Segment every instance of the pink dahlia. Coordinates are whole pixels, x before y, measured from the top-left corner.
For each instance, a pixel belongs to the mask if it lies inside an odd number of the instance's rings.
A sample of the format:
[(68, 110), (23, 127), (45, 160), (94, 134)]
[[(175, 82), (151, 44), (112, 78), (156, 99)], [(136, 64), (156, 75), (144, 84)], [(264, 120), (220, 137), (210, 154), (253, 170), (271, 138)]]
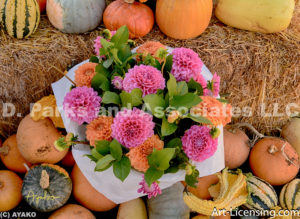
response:
[(119, 76), (115, 76), (113, 80), (112, 79), (112, 83), (116, 89), (121, 90), (123, 89), (123, 78)]
[(143, 96), (156, 93), (158, 89), (164, 89), (165, 87), (165, 80), (161, 72), (152, 66), (140, 65), (128, 70), (123, 81), (123, 89), (127, 92), (132, 92), (130, 91), (136, 88), (140, 88), (143, 92)]
[(203, 90), (203, 96), (207, 96), (209, 93), (209, 91), (207, 87), (207, 82), (203, 76), (202, 74), (199, 74), (196, 80), (196, 82), (197, 82), (202, 86)]
[(150, 187), (149, 187), (145, 181), (144, 176), (143, 174), (143, 178), (142, 181), (138, 184), (141, 185), (141, 188), (138, 189), (138, 193), (140, 193), (147, 194), (149, 199), (152, 197), (156, 197), (159, 194), (161, 194), (161, 190), (157, 182), (153, 182)]
[(173, 58), (173, 64), (171, 72), (173, 74), (177, 81), (184, 81), (189, 82), (191, 78), (197, 79), (199, 74), (201, 73), (201, 71), (203, 64), (197, 53), (196, 54), (193, 50), (186, 48), (177, 48), (172, 51)]
[(97, 118), (100, 107), (100, 104), (102, 100), (94, 90), (85, 86), (81, 87), (77, 87), (73, 89), (65, 96), (63, 104), (63, 108), (67, 116), (67, 117), (81, 125), (82, 123), (86, 122), (88, 123)]
[[(102, 48), (101, 41), (101, 39), (104, 37), (100, 36), (96, 36), (98, 37), (94, 40), (94, 50), (96, 55), (99, 56), (100, 54), (99, 49)], [(116, 31), (110, 31), (110, 32), (112, 36), (115, 35)], [(108, 41), (110, 41), (109, 39)]]
[(132, 148), (140, 145), (146, 141), (150, 137), (154, 134), (153, 130), (155, 125), (150, 114), (146, 113), (139, 109), (135, 108), (131, 110), (126, 109), (120, 112), (118, 112), (114, 119), (112, 126), (112, 137), (114, 138), (127, 148)]
[(218, 76), (215, 72), (212, 79), (208, 84), (208, 89), (211, 91), (209, 92), (211, 96), (216, 97), (219, 95), (220, 87), (220, 76)]
[(205, 160), (212, 156), (216, 151), (217, 150), (218, 140), (216, 137), (214, 140), (210, 134), (211, 129), (205, 126), (201, 126), (193, 125), (190, 129), (186, 131), (183, 137), (181, 138), (184, 151), (189, 158), (194, 161), (200, 162)]

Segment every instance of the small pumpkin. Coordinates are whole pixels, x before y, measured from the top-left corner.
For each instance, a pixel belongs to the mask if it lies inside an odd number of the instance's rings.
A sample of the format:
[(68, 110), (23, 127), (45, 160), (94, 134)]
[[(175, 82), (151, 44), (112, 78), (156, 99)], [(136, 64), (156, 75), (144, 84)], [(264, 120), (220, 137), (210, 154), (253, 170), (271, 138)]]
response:
[(75, 165), (75, 161), (73, 155), (72, 156), (72, 152), (70, 149), (69, 151), (66, 155), (61, 162), (62, 165), (68, 167), (73, 167)]
[(144, 201), (140, 198), (139, 198), (128, 201), (121, 204), (120, 205), (118, 210), (117, 219), (147, 219), (147, 212)]
[(272, 186), (267, 182), (257, 177), (250, 175), (247, 179), (247, 186), (249, 194), (248, 197), (247, 202), (245, 205), (247, 208), (257, 210), (270, 210), (276, 206), (278, 205), (278, 198), (276, 192)]
[(100, 23), (102, 19), (102, 14), (105, 7), (105, 0), (71, 0), (73, 1), (65, 0), (47, 0), (47, 4), (46, 11), (49, 19), (52, 25), (61, 31), (65, 33), (84, 33), (91, 30), (95, 29)]
[(173, 218), (176, 218), (189, 219), (190, 217), (189, 209), (182, 199), (184, 187), (183, 186), (180, 182), (178, 182), (172, 186), (163, 190), (162, 189), (162, 194), (158, 195), (157, 196), (147, 200), (149, 217), (151, 219)]
[(47, 0), (37, 0), (38, 5), (39, 3), (40, 13), (42, 13), (46, 10), (46, 6)]
[(299, 210), (300, 208), (300, 195), (299, 197), (300, 191), (300, 179), (294, 179), (289, 183), (285, 185), (282, 189), (280, 193), (280, 204), (282, 208), (290, 210)]
[(38, 211), (43, 212), (49, 212), (57, 209), (63, 206), (68, 200), (71, 194), (72, 190), (72, 182), (70, 178), (68, 173), (62, 168), (56, 165), (48, 164), (40, 164), (42, 165), (37, 165), (28, 171), (24, 178), (22, 189), (22, 195), (24, 199), (30, 206)]
[(0, 170), (0, 212), (2, 212), (9, 211), (17, 206), (21, 202), (22, 198), (21, 192), (22, 184), (22, 180), (18, 175), (11, 171), (5, 170)]
[(300, 155), (300, 118), (295, 118), (297, 117), (293, 118), (283, 127), (283, 128), (281, 133), (282, 137), (290, 143), (293, 148), (297, 151), (299, 157)]
[(212, 15), (213, 4), (212, 0), (157, 0), (156, 9), (156, 21), (161, 31), (166, 34), (166, 35), (176, 39), (187, 39), (196, 37), (203, 33), (208, 26)]
[(224, 129), (224, 146), (225, 162), (225, 166), (229, 168), (230, 169), (234, 169), (239, 167), (246, 161), (248, 157), (250, 152), (249, 139), (247, 135), (241, 130), (239, 129), (226, 126)]
[(33, 121), (29, 114), (24, 118), (23, 118), (18, 128), (17, 135), (18, 148), (22, 156), (29, 162), (33, 164), (44, 163), (51, 163), (53, 164), (58, 162), (63, 159), (66, 154), (67, 154), (68, 150), (63, 151), (59, 151), (55, 149), (54, 142), (62, 135), (58, 131), (54, 126), (51, 120), (47, 118), (37, 121)]
[(2, 148), (0, 145), (0, 158), (5, 166), (10, 170), (20, 173), (26, 173), (27, 171), (24, 165), (25, 164), (30, 167), (31, 165), (30, 163), (26, 161), (20, 153), (18, 149), (16, 137), (16, 135), (12, 135), (3, 142)]
[(53, 213), (51, 215), (48, 219), (96, 219), (92, 212), (85, 208), (79, 205), (75, 204), (68, 204), (63, 207), (57, 210)]
[(272, 185), (279, 186), (287, 183), (293, 179), (297, 175), (299, 168), (298, 164), (299, 160), (298, 155), (294, 148), (287, 142), (279, 138), (271, 137), (260, 139), (256, 144), (255, 144), (250, 153), (249, 160), (250, 167), (254, 175), (268, 182)]
[(135, 38), (142, 37), (150, 32), (154, 24), (154, 16), (153, 12), (150, 7), (146, 5), (136, 1), (122, 0), (116, 0), (109, 4), (107, 8), (105, 9), (103, 17), (104, 25), (110, 30), (116, 30), (125, 25), (129, 28), (129, 38)]
[(16, 38), (20, 39), (25, 38), (29, 36), (35, 32), (38, 27), (40, 20), (40, 9), (38, 4), (36, 0), (24, 0), (20, 1), (16, 0), (0, 0), (0, 22), (9, 35)]
[(72, 171), (71, 176), (73, 183), (73, 195), (76, 200), (82, 205), (87, 208), (94, 211), (106, 211), (110, 210), (115, 207), (117, 207), (115, 203), (108, 199), (102, 194), (95, 189), (94, 188), (88, 181), (82, 173), (77, 165), (75, 165)]

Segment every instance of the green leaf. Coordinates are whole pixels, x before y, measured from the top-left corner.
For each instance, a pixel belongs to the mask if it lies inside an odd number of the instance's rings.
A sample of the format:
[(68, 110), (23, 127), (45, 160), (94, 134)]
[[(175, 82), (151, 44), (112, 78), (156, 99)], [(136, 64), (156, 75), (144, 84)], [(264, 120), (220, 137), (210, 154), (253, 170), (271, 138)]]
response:
[(110, 71), (109, 73), (108, 69), (105, 68), (102, 63), (101, 63), (97, 65), (95, 69), (96, 72), (100, 74), (101, 74), (107, 78), (110, 76)]
[(151, 186), (152, 183), (156, 181), (160, 178), (161, 178), (164, 173), (164, 171), (158, 170), (155, 168), (153, 167), (149, 167), (144, 176), (145, 178), (146, 183), (149, 185), (147, 186)]
[(91, 56), (89, 60), (89, 62), (95, 63), (99, 63), (99, 58), (96, 56)]
[(131, 164), (129, 158), (125, 156), (123, 156), (122, 159), (113, 163), (113, 169), (114, 175), (118, 178), (123, 182), (126, 179), (130, 172), (131, 168)]
[(205, 117), (196, 115), (194, 116), (190, 114), (186, 117), (189, 118), (196, 122), (203, 124), (207, 124), (212, 125), (212, 122), (206, 118)]
[(203, 89), (201, 85), (192, 78), (188, 83), (189, 92), (196, 92), (196, 93), (198, 96), (202, 96), (203, 94)]
[(121, 160), (123, 154), (121, 145), (120, 144), (117, 140), (114, 139), (110, 144), (110, 152), (113, 157), (118, 161)]
[(174, 173), (178, 172), (179, 168), (177, 166), (173, 166), (169, 168), (164, 172), (165, 174), (170, 173)]
[(127, 59), (128, 58), (132, 55), (132, 53), (129, 45), (122, 45), (119, 50), (118, 52), (118, 56), (122, 62), (125, 62)]
[(168, 142), (165, 147), (167, 148), (171, 148), (182, 147), (182, 143), (180, 138), (174, 138)]
[(177, 83), (177, 94), (180, 95), (184, 95), (188, 93), (188, 86), (186, 82), (185, 81), (181, 81)]
[(102, 103), (107, 104), (117, 104), (117, 105), (121, 103), (121, 100), (118, 94), (114, 92), (108, 91), (106, 91), (103, 96), (102, 101)]
[(113, 56), (112, 58), (111, 56), (110, 58), (106, 60), (103, 62), (103, 66), (106, 68), (109, 68), (112, 64), (114, 60)]
[(190, 175), (186, 175), (185, 177), (185, 181), (189, 187), (190, 186), (196, 188), (197, 186), (199, 174), (199, 171), (196, 169), (194, 169), (192, 174)]
[(95, 89), (97, 91), (101, 90), (105, 91), (109, 90), (110, 84), (108, 80), (103, 74), (97, 73), (96, 74), (93, 78), (91, 84), (93, 89)]
[(175, 94), (176, 96), (177, 90), (177, 85), (175, 77), (171, 74), (169, 74), (170, 77), (168, 81), (167, 82), (167, 86), (170, 98), (171, 96), (172, 98)]
[(148, 162), (150, 166), (162, 171), (163, 171), (169, 168), (170, 165), (169, 164), (170, 161), (173, 157), (175, 152), (175, 148), (165, 148), (161, 150), (154, 150), (148, 157)]
[(93, 148), (91, 151), (91, 155), (96, 159), (98, 160), (102, 158), (104, 156), (102, 155), (98, 152), (96, 148)]
[(122, 64), (122, 61), (119, 59), (118, 54), (118, 49), (114, 48), (110, 50), (110, 51), (113, 56), (114, 60), (118, 62), (120, 64)]
[(193, 93), (187, 93), (187, 94), (180, 96), (174, 96), (172, 100), (170, 100), (170, 104), (171, 106), (176, 108), (185, 107), (189, 109), (190, 108), (198, 104), (202, 101), (200, 97), (197, 95)]
[(143, 103), (142, 101), (142, 97), (143, 93), (141, 89), (137, 88), (133, 89), (130, 93), (132, 98), (132, 106), (138, 106)]
[(114, 43), (115, 47), (119, 49), (120, 49), (122, 45), (127, 43), (129, 36), (129, 32), (127, 26), (123, 25), (125, 26), (120, 27), (117, 31), (116, 34), (112, 37), (111, 42)]
[(228, 103), (228, 100), (220, 98), (217, 99), (217, 100), (222, 103)]
[(162, 136), (167, 136), (172, 134), (177, 130), (178, 126), (174, 123), (169, 123), (165, 117), (163, 117), (163, 119), (161, 129)]
[(173, 62), (173, 55), (168, 55), (166, 59), (166, 63), (164, 68), (164, 72), (170, 73), (172, 68)]
[(96, 162), (99, 160), (97, 159), (92, 155), (88, 154), (87, 154), (83, 156), (85, 156), (88, 157), (91, 161)]
[(110, 142), (105, 140), (100, 140), (102, 141), (95, 141), (96, 148), (97, 152), (104, 156), (107, 155), (110, 151), (110, 146), (109, 148)]
[(165, 102), (162, 96), (160, 96), (156, 94), (150, 94), (143, 97), (143, 99), (145, 104), (149, 105), (150, 109), (150, 110), (155, 117), (155, 108), (160, 107), (164, 109), (166, 106)]
[(102, 171), (107, 168), (107, 167), (111, 162), (115, 160), (115, 158), (113, 158), (113, 156), (109, 154), (105, 155), (104, 157), (97, 161), (95, 169), (95, 171)]
[(100, 41), (103, 48), (107, 50), (108, 48), (113, 46), (114, 44), (108, 41), (104, 38), (101, 38)]
[(120, 95), (121, 100), (123, 108), (124, 107), (126, 107), (130, 104), (132, 107), (131, 103), (132, 105), (132, 99), (131, 94), (124, 91), (122, 91)]

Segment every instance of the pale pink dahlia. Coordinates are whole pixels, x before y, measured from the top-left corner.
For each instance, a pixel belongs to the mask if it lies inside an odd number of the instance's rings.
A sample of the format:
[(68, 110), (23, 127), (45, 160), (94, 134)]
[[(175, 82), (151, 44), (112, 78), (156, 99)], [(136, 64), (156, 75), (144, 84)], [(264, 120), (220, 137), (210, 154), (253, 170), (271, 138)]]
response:
[(189, 82), (191, 78), (195, 79), (196, 80), (201, 72), (201, 71), (203, 64), (197, 53), (196, 54), (193, 50), (186, 48), (177, 48), (172, 51), (173, 58), (173, 64), (171, 72), (173, 74), (177, 81), (184, 81)]
[(119, 76), (115, 76), (113, 80), (112, 79), (112, 83), (116, 89), (121, 90), (123, 89), (123, 78)]
[(143, 174), (143, 178), (142, 181), (138, 184), (141, 185), (141, 188), (138, 189), (138, 193), (140, 193), (147, 194), (149, 199), (152, 197), (156, 197), (159, 194), (161, 194), (161, 190), (157, 182), (153, 182), (150, 187), (149, 187), (145, 181), (144, 176)]
[(63, 104), (63, 108), (67, 117), (81, 125), (82, 123), (86, 122), (88, 123), (98, 117), (98, 113), (100, 108), (100, 104), (102, 100), (101, 97), (98, 96), (97, 92), (92, 89), (94, 88), (89, 88), (85, 86), (81, 87), (77, 87), (68, 92), (64, 99)]
[(165, 80), (161, 72), (152, 66), (140, 65), (128, 70), (128, 73), (125, 74), (125, 77), (123, 81), (123, 88), (126, 92), (130, 92), (134, 89), (136, 88), (140, 88), (143, 92), (143, 96), (156, 93), (158, 89), (164, 89), (165, 87)]
[(190, 129), (186, 131), (184, 135), (181, 139), (182, 141), (183, 149), (186, 154), (191, 160), (199, 162), (203, 161), (207, 159), (213, 155), (216, 152), (218, 143), (218, 139), (213, 139), (211, 135), (210, 134), (210, 128), (205, 126), (201, 126), (193, 125)]
[[(94, 50), (96, 55), (99, 56), (100, 54), (99, 49), (102, 48), (101, 41), (101, 39), (104, 37), (100, 36), (96, 36), (98, 37), (94, 40)], [(110, 31), (110, 32), (112, 36), (115, 35), (116, 31)], [(108, 41), (110, 41), (109, 39)]]
[(112, 137), (114, 138), (123, 145), (128, 148), (132, 148), (140, 145), (146, 141), (150, 137), (154, 134), (153, 130), (155, 125), (150, 114), (146, 113), (139, 109), (135, 108), (131, 110), (126, 109), (120, 112), (118, 112), (114, 119), (114, 121), (111, 127), (112, 129)]

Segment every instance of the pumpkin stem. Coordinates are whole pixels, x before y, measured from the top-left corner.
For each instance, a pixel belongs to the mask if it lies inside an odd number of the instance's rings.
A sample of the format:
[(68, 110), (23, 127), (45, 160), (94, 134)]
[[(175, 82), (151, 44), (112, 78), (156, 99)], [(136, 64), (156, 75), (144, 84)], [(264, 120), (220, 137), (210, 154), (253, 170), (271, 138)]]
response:
[(296, 164), (293, 162), (294, 161), (290, 159), (285, 152), (286, 143), (282, 146), (281, 151), (281, 152), (284, 157), (289, 163), (294, 165), (294, 166), (298, 167), (300, 166)]
[(0, 154), (4, 155), (4, 156), (8, 155), (9, 151), (9, 146), (4, 146), (0, 147)]
[(50, 185), (49, 176), (46, 170), (42, 170), (40, 182), (40, 185), (42, 189), (47, 189), (49, 186)]
[(22, 164), (25, 166), (25, 167), (28, 172), (30, 170), (29, 166), (25, 163)]
[(277, 147), (273, 144), (269, 146), (268, 151), (270, 154), (273, 154), (279, 151)]
[(135, 0), (124, 0), (124, 2), (131, 4), (135, 2)]

